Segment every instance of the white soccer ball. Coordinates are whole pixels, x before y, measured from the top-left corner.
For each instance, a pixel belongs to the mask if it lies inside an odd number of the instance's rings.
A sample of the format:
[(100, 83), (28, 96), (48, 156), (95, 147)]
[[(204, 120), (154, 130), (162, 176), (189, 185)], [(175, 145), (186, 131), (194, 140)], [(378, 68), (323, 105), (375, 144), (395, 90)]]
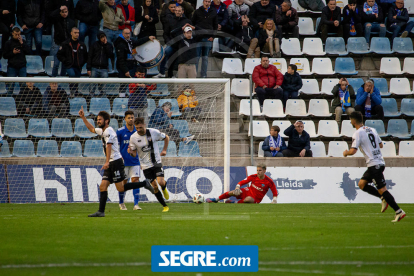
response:
[(204, 203), (204, 196), (202, 194), (198, 193), (197, 194), (193, 196), (193, 202), (197, 204), (199, 204)]

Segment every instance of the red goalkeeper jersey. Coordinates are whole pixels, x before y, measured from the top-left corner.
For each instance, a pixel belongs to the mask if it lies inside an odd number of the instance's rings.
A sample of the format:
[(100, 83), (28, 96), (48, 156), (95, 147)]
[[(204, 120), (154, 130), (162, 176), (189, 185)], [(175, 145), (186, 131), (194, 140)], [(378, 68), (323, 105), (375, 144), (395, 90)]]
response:
[(270, 188), (272, 192), (274, 197), (278, 195), (278, 192), (274, 183), (272, 179), (265, 175), (264, 179), (260, 179), (257, 175), (258, 174), (254, 174), (249, 176), (244, 180), (243, 180), (238, 183), (241, 187), (242, 186), (251, 182), (250, 191), (258, 203), (259, 202), (260, 202), (266, 194)]

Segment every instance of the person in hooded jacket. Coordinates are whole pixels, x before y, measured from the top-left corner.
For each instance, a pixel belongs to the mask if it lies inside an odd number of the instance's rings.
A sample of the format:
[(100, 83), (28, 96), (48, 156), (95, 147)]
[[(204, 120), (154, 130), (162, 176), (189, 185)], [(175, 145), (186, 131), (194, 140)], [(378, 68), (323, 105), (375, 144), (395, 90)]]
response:
[(139, 34), (138, 33), (138, 38), (142, 38), (150, 36), (156, 36), (156, 25), (159, 21), (158, 13), (157, 12), (156, 8), (152, 5), (151, 4), (151, 0), (145, 0), (144, 5), (136, 8), (135, 20), (136, 24), (142, 22), (141, 30)]
[(79, 27), (80, 33), (79, 40), (83, 42), (85, 41), (85, 37), (88, 36), (89, 40), (89, 48), (91, 48), (96, 39), (99, 29), (102, 18), (102, 14), (99, 8), (99, 0), (81, 0), (76, 4), (75, 13), (75, 17), (79, 22)]
[(284, 76), (282, 86), (281, 86), (283, 90), (283, 104), (284, 108), (286, 107), (286, 103), (288, 99), (298, 99), (299, 89), (301, 89), (303, 85), (303, 84), (302, 80), (300, 76), (297, 72), (297, 66), (294, 64), (290, 64), (288, 67), (287, 71)]
[(17, 4), (17, 21), (23, 30), (22, 34), (25, 35), (27, 45), (31, 50), (32, 46), (32, 38), (34, 37), (36, 49), (35, 54), (37, 55), (41, 55), (42, 45), (42, 36), (43, 26), (45, 22), (45, 15), (44, 0), (19, 0)]

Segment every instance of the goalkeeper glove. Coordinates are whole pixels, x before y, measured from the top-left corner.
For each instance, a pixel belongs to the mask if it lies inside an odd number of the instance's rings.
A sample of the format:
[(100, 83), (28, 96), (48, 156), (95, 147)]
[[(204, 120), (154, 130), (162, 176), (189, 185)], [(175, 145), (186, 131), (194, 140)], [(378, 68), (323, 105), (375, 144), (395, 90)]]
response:
[(273, 197), (272, 204), (277, 204), (277, 197)]
[(240, 195), (241, 193), (240, 186), (238, 185), (236, 185), (236, 187), (234, 191), (234, 196), (236, 196), (236, 197)]

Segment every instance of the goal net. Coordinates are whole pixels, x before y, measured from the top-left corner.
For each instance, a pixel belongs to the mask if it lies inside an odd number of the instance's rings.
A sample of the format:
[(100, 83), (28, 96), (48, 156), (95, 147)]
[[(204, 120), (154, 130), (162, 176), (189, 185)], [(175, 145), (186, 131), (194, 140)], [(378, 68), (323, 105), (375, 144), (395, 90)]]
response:
[[(70, 202), (97, 202), (99, 198), (99, 186), (103, 173), (102, 166), (105, 161), (102, 142), (96, 134), (89, 132), (78, 113), (82, 106), (88, 120), (96, 127), (97, 114), (101, 111), (106, 111), (111, 115), (110, 126), (116, 131), (125, 125), (124, 115), (127, 110), (132, 110), (135, 116), (144, 117), (148, 128), (156, 128), (170, 136), (167, 153), (162, 159), (165, 177), (170, 195), (170, 201), (189, 201), (197, 192), (207, 197), (217, 196), (229, 188), (229, 79), (102, 79), (82, 78), (78, 79), (60, 78), (2, 78), (3, 94), (0, 98), (0, 107), (2, 142), (0, 157), (0, 203)], [(140, 201), (156, 201), (155, 196), (145, 189), (140, 189)], [(118, 202), (119, 198), (115, 185), (110, 185), (108, 195), (110, 202)], [(133, 202), (132, 190), (125, 193), (125, 202)], [(161, 150), (164, 142), (158, 142)], [(145, 177), (141, 171), (141, 181)]]

